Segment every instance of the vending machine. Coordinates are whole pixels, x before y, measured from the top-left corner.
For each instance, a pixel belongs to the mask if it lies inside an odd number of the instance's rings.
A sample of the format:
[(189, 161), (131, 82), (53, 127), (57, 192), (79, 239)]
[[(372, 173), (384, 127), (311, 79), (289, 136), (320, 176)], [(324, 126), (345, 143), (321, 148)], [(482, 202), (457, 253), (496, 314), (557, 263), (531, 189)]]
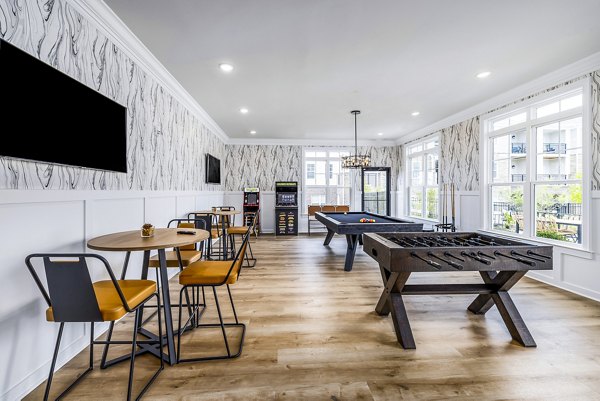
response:
[(276, 221), (275, 222), (275, 231), (276, 235), (298, 235), (298, 183), (296, 182), (280, 181), (275, 183), (275, 193), (276, 197), (275, 210)]

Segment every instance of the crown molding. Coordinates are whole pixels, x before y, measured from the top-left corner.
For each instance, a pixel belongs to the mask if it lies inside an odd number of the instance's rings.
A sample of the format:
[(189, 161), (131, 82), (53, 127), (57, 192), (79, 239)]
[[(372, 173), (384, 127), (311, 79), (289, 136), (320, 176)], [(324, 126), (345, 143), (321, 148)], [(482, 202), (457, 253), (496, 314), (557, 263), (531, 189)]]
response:
[[(288, 139), (266, 138), (230, 138), (228, 144), (231, 145), (272, 145), (295, 146), (354, 146), (354, 140), (320, 139)], [(380, 147), (395, 146), (396, 144), (394, 140), (358, 140), (358, 146), (367, 146)]]
[(229, 143), (229, 137), (222, 129), (151, 52), (103, 0), (65, 0), (91, 22), (112, 42), (123, 51), (139, 66), (162, 86), (170, 92), (185, 107), (193, 113), (207, 125), (215, 135), (225, 143)]
[(581, 77), (594, 71), (600, 69), (600, 51), (580, 60), (551, 72), (525, 84), (519, 86), (455, 114), (447, 117), (437, 122), (407, 134), (399, 137), (395, 142), (398, 145), (404, 144), (411, 141), (451, 126), (474, 117), (486, 114), (492, 110), (503, 106), (536, 93), (547, 89), (560, 83)]

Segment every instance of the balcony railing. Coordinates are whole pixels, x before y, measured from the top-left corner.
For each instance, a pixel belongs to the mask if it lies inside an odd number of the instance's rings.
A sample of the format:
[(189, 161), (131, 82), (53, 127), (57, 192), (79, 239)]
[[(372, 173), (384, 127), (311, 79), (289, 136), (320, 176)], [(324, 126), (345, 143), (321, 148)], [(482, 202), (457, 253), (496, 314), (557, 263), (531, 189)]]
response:
[(538, 174), (537, 177), (538, 180), (565, 180), (567, 179), (567, 175), (565, 174)]
[(566, 152), (566, 143), (544, 143), (542, 149), (543, 149), (543, 153), (552, 154), (565, 154)]
[(525, 154), (527, 150), (526, 147), (526, 143), (518, 143), (516, 142), (511, 144), (511, 153), (514, 154)]

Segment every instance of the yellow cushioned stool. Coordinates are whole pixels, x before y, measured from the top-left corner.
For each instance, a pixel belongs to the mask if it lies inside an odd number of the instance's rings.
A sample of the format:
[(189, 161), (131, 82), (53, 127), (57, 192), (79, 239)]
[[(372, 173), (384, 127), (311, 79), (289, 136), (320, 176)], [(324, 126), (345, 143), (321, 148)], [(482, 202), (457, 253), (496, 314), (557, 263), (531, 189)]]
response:
[[(141, 344), (154, 345), (162, 349), (163, 343), (161, 313), (158, 314), (158, 340), (137, 340), (137, 333), (139, 326), (139, 311), (146, 302), (155, 297), (159, 309), (160, 305), (156, 282), (149, 280), (117, 280), (107, 260), (98, 254), (34, 254), (27, 256), (25, 262), (31, 274), (47, 304), (46, 317), (48, 321), (60, 323), (59, 331), (44, 395), (44, 401), (48, 400), (58, 353), (65, 323), (72, 322), (90, 322), (90, 355), (88, 368), (55, 399), (60, 399), (65, 395), (84, 377), (93, 369), (93, 345), (104, 344), (106, 353), (109, 344), (131, 344), (129, 380), (126, 400), (132, 399), (133, 378), (137, 346)], [(135, 312), (132, 341), (105, 341), (95, 340), (94, 331), (94, 322), (112, 322), (125, 316), (128, 312)], [(87, 259), (94, 259), (104, 266), (110, 278), (92, 283), (87, 263)], [(47, 286), (47, 291), (35, 270), (34, 263), (38, 260), (42, 260), (45, 271)], [(139, 399), (146, 391), (164, 367), (164, 361), (160, 357), (160, 366), (145, 385), (136, 398)], [(106, 365), (104, 353), (101, 364), (103, 369)], [(122, 357), (118, 360), (128, 360)]]
[[(241, 354), (242, 350), (246, 326), (239, 322), (231, 293), (230, 286), (238, 281), (241, 271), (242, 263), (247, 247), (250, 236), (248, 232), (244, 237), (240, 248), (233, 261), (199, 261), (191, 264), (179, 274), (179, 283), (183, 286), (180, 292), (180, 304), (184, 293), (188, 288), (192, 288), (192, 303), (200, 301), (200, 289), (206, 287), (212, 287), (214, 297), (219, 319), (219, 323), (212, 324), (208, 323), (199, 324), (198, 304), (194, 305), (192, 312), (182, 328), (182, 308), (179, 306), (179, 319), (177, 349), (177, 362), (190, 362), (234, 358)], [(181, 334), (191, 327), (192, 329), (221, 327), (226, 350), (226, 354), (193, 358), (182, 358), (181, 349)], [(216, 287), (226, 285), (236, 323), (224, 323), (217, 294)], [(242, 328), (240, 344), (237, 353), (231, 352), (226, 330), (229, 327), (238, 327)]]

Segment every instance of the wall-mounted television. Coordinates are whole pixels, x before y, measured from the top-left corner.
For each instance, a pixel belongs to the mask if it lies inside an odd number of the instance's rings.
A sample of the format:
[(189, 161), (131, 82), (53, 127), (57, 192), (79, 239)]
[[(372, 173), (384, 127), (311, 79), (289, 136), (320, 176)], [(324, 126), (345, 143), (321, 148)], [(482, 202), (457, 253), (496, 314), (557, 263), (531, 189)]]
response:
[(0, 118), (2, 122), (0, 149), (0, 156), (126, 173), (127, 169), (127, 108), (114, 101), (7, 42), (0, 39)]
[(210, 154), (206, 154), (206, 183), (215, 184), (221, 184), (220, 165), (220, 160)]

